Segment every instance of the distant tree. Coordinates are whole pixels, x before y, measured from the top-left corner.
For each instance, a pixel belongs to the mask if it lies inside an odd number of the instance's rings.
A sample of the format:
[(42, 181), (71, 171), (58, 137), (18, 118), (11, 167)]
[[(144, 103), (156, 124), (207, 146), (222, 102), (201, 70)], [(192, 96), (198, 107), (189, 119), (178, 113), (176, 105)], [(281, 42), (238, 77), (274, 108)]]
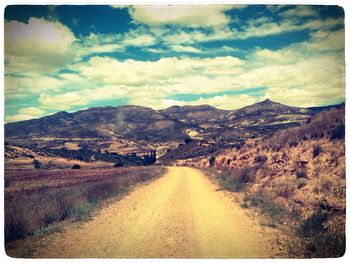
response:
[(209, 160), (209, 165), (212, 166), (215, 164), (216, 157), (215, 156), (211, 156)]
[(32, 163), (34, 167), (34, 168), (38, 169), (42, 169), (43, 167), (42, 163), (38, 160), (36, 159), (34, 159)]
[(345, 136), (345, 124), (341, 124), (337, 125), (332, 131), (331, 134), (331, 138), (332, 140), (337, 139), (343, 139)]
[(70, 168), (73, 169), (81, 169), (81, 166), (79, 164), (75, 164)]
[(190, 143), (194, 141), (192, 138), (189, 137), (184, 139), (184, 143), (186, 144)]
[(155, 163), (156, 161), (156, 152), (157, 151), (153, 150), (149, 153), (151, 154), (145, 154), (143, 157), (145, 166), (146, 165), (150, 165)]
[(115, 163), (114, 166), (115, 167), (123, 167), (124, 165), (122, 161), (119, 161)]

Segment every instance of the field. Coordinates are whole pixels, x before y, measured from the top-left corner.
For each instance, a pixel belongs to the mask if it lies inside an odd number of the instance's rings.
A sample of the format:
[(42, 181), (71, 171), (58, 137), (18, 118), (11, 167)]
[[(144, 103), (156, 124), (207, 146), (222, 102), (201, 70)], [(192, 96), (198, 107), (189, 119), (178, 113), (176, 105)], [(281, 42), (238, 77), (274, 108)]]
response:
[[(23, 160), (7, 161), (5, 171), (5, 233), (6, 251), (10, 248), (16, 247), (16, 240), (40, 236), (60, 231), (60, 222), (65, 221), (77, 221), (89, 218), (92, 212), (95, 211), (104, 204), (106, 200), (119, 197), (126, 193), (135, 185), (160, 176), (165, 172), (165, 168), (155, 166), (149, 167), (114, 167), (109, 163), (80, 164), (81, 169), (71, 169), (71, 162), (66, 162), (65, 168), (57, 169), (37, 169), (33, 167), (32, 160)], [(62, 165), (65, 160), (61, 160)]]

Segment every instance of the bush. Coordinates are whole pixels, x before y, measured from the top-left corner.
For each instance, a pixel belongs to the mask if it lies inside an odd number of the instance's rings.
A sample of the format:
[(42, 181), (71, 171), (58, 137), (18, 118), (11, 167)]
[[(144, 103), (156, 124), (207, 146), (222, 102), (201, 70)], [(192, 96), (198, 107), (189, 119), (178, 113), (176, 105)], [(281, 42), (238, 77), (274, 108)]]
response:
[(186, 144), (190, 143), (194, 141), (193, 139), (188, 137), (189, 138), (185, 138), (184, 141), (185, 145)]
[(306, 184), (307, 183), (307, 179), (305, 178), (299, 178), (298, 180), (297, 178), (296, 184), (298, 189), (299, 189), (303, 188)]
[(255, 169), (250, 167), (245, 167), (232, 171), (227, 171), (222, 174), (220, 180), (221, 185), (226, 189), (233, 192), (237, 192), (242, 190), (246, 185), (248, 183), (254, 181), (255, 177)]
[(296, 176), (298, 179), (301, 178), (307, 178), (307, 173), (305, 169), (298, 169), (296, 172)]
[(92, 211), (96, 206), (97, 205), (92, 203), (86, 202), (88, 203), (84, 203), (78, 204), (73, 206), (70, 211), (70, 215), (77, 221), (89, 218), (90, 215)]
[(211, 156), (209, 160), (209, 166), (213, 166), (215, 163), (216, 157), (215, 156)]
[(316, 212), (307, 219), (302, 223), (299, 230), (300, 234), (306, 237), (314, 236), (323, 231), (324, 230), (324, 226), (323, 225), (327, 219), (328, 218), (328, 214), (324, 212), (319, 211), (317, 212)]
[(313, 152), (313, 158), (317, 157), (323, 150), (323, 148), (319, 145), (315, 145), (313, 148), (312, 154)]
[(117, 167), (123, 167), (124, 166), (123, 161), (122, 163), (121, 161), (116, 163), (112, 166)]
[(274, 221), (280, 222), (281, 220), (287, 213), (286, 209), (285, 209), (277, 204), (271, 199), (266, 196), (263, 193), (259, 192), (254, 194), (251, 198), (251, 205), (254, 206), (259, 207), (264, 214), (266, 214)]
[(81, 169), (81, 166), (79, 164), (75, 164), (70, 168), (73, 169)]
[(43, 167), (42, 163), (38, 160), (36, 159), (34, 159), (32, 163), (34, 167), (34, 168), (38, 169), (42, 169)]
[(264, 164), (267, 160), (268, 159), (267, 156), (263, 155), (258, 155), (254, 158), (254, 162), (256, 163), (260, 163)]
[(298, 232), (301, 236), (309, 238), (308, 239), (304, 252), (306, 257), (341, 257), (345, 252), (345, 233), (342, 231), (337, 231), (333, 233), (328, 232), (324, 225), (329, 217), (328, 213), (321, 211), (317, 211), (302, 223), (299, 227)]
[(338, 125), (332, 130), (330, 138), (333, 140), (336, 139), (343, 139), (345, 136), (345, 124), (340, 124)]
[(59, 232), (60, 233), (62, 232), (62, 228), (59, 226), (55, 224), (51, 224), (53, 225), (46, 226), (37, 230), (34, 232), (34, 236), (43, 236), (48, 235), (50, 234)]

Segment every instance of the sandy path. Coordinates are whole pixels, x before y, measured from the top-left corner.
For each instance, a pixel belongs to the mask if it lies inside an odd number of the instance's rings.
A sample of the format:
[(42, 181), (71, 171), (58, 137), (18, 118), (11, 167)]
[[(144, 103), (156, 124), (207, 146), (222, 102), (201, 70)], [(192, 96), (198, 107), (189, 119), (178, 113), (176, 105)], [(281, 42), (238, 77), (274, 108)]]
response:
[(229, 258), (270, 257), (275, 256), (279, 251), (278, 247), (273, 243), (275, 230), (263, 230), (257, 222), (245, 214), (242, 208), (235, 204), (229, 196), (220, 191), (215, 191), (217, 187), (213, 184), (198, 170), (192, 168), (172, 167), (166, 175), (151, 183), (135, 190), (121, 200), (104, 209), (91, 221), (67, 231), (49, 236), (46, 242), (47, 246), (37, 251), (33, 257), (96, 257), (119, 258), (147, 258), (151, 257), (162, 258), (174, 257), (179, 258)]

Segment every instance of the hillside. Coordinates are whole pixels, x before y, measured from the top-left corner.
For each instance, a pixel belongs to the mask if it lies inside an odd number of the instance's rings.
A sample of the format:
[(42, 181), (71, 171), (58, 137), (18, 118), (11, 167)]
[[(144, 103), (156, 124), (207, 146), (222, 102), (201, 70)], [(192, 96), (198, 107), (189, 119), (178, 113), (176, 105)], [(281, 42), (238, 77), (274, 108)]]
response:
[(197, 166), (214, 168), (210, 173), (224, 188), (237, 193), (237, 197), (243, 207), (257, 207), (264, 213), (271, 217), (274, 224), (283, 222), (289, 225), (303, 237), (307, 237), (309, 241), (303, 244), (306, 256), (318, 256), (341, 253), (344, 248), (345, 214), (346, 203), (345, 162), (345, 107), (322, 112), (314, 116), (308, 124), (285, 130), (278, 131), (271, 138), (250, 139), (241, 147), (222, 150), (205, 157), (176, 161), (180, 165)]
[(55, 114), (37, 119), (5, 124), (5, 142), (10, 145), (30, 148), (49, 149), (66, 147), (67, 142), (73, 144), (77, 147), (88, 147), (92, 150), (105, 149), (112, 151), (116, 149), (121, 150), (119, 146), (127, 146), (121, 151), (127, 151), (149, 149), (159, 146), (159, 153), (163, 154), (167, 147), (173, 149), (186, 138), (201, 139), (209, 140), (213, 138), (217, 141), (229, 141), (235, 143), (247, 138), (258, 137), (272, 133), (279, 129), (296, 126), (306, 122), (309, 118), (322, 109), (312, 110), (287, 106), (269, 100), (248, 106), (238, 110), (220, 110), (207, 105), (195, 106), (175, 106), (162, 110), (154, 110), (150, 108), (137, 106), (102, 107), (92, 108), (71, 113), (65, 112), (59, 112)]

